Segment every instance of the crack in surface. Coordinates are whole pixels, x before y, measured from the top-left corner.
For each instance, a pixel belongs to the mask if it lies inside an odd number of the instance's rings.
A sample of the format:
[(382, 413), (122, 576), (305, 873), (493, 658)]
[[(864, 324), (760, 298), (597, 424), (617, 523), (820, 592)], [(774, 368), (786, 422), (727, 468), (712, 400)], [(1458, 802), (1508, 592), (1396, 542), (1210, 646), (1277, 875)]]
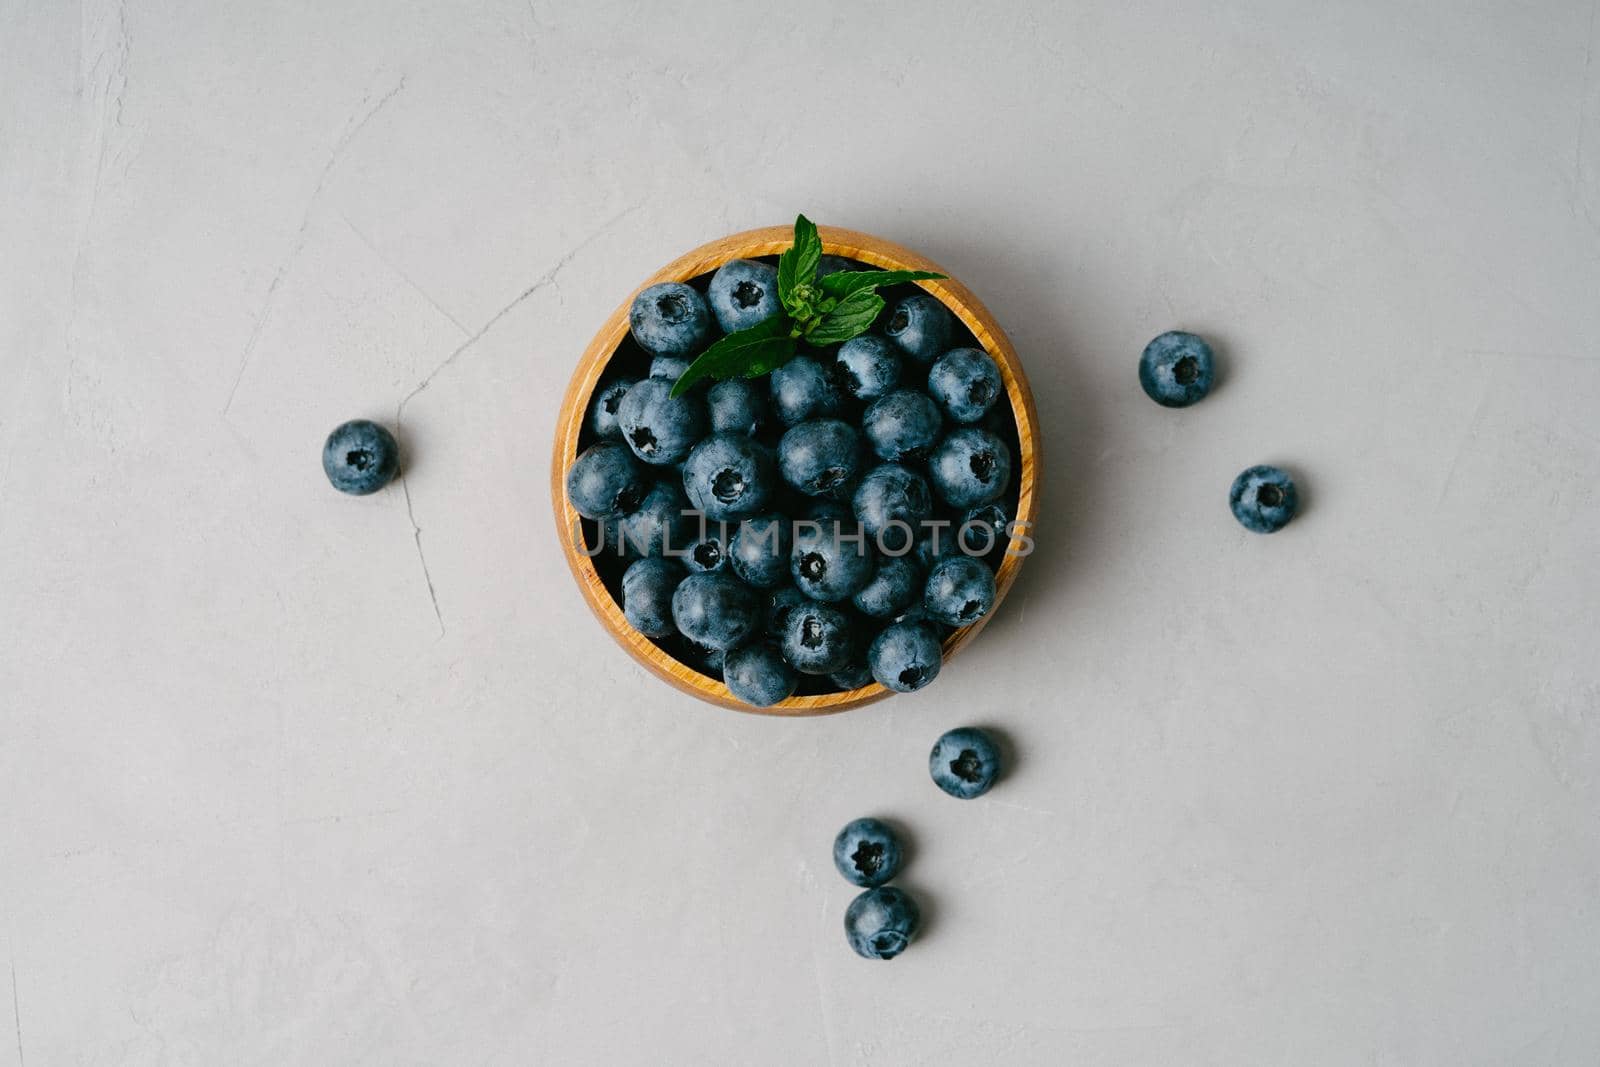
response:
[(370, 92), (363, 100), (364, 107), (347, 121), (345, 128), (336, 141), (307, 201), (291, 248), (280, 262), (270, 283), (242, 353), (240, 363), (222, 412), (222, 417), (227, 418), (265, 325), (270, 318), (276, 294), (290, 268), (304, 247), (315, 206), (326, 188), (342, 156), (364, 128), (406, 85), (406, 76), (402, 74), (397, 83), (371, 106), (365, 106), (371, 98)]
[(16, 1040), (19, 1067), (25, 1067), (20, 1011), (15, 965), (13, 961), (10, 965), (10, 972), (13, 996), (13, 1004)]
[[(410, 402), (427, 388), (435, 378), (451, 366), (504, 318), (529, 299), (547, 287), (554, 285), (559, 275), (576, 257), (627, 217), (643, 207), (646, 201), (639, 201), (617, 213), (564, 254), (547, 271), (491, 316), (479, 329), (464, 340), (414, 386), (398, 403), (395, 418), (395, 430), (397, 438), (401, 434), (405, 409)], [(422, 529), (416, 520), (413, 500), (403, 468), (399, 478), (423, 576), (442, 639), (446, 631), (436, 591), (421, 538)]]

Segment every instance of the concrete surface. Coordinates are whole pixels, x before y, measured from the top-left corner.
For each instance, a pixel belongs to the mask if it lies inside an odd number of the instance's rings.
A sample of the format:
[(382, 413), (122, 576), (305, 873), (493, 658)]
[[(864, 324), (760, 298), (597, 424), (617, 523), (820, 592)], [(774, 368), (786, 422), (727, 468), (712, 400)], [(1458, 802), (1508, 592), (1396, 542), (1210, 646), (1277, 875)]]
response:
[[(1600, 586), (1600, 68), (1594, 3), (876, 4), (212, 3), (0, 2), (0, 370), (0, 1000), (15, 1013), (0, 1064), (873, 1064), (981, 1062), (1099, 1065), (1591, 1064), (1600, 1042), (1600, 678), (1594, 647)], [(1048, 482), (1039, 551), (994, 626), (925, 694), (823, 721), (774, 721), (701, 707), (654, 681), (600, 635), (556, 552), (545, 479), (557, 396), (591, 331), (639, 278), (700, 240), (800, 212), (923, 248), (985, 296), (1025, 355), (1046, 425)], [(831, 834), (866, 812), (899, 819), (916, 844), (905, 883), (927, 902), (927, 936), (890, 966), (854, 959), (839, 928), (851, 890), (829, 867)], [(1226, 351), (1225, 381), (1198, 409), (1166, 412), (1141, 396), (1133, 369), (1144, 341), (1171, 326), (1207, 331)], [(401, 422), (406, 482), (364, 501), (336, 497), (317, 467), (322, 436), (354, 415)], [(927, 782), (924, 755), (940, 730), (973, 721), (1001, 727), (1017, 754), (1013, 776), (981, 802), (950, 802)], [(1290, 464), (1311, 498), (1301, 521), (1272, 539), (1243, 533), (1223, 503), (1233, 473), (1258, 460)]]

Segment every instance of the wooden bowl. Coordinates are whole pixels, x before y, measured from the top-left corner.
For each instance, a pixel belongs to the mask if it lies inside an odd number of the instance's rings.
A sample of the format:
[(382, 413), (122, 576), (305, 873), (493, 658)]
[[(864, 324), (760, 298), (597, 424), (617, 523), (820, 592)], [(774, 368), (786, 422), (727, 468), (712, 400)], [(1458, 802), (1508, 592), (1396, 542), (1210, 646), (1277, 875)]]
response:
[[(566, 499), (565, 475), (576, 457), (594, 389), (629, 330), (629, 309), (638, 290), (665, 281), (688, 282), (734, 259), (776, 255), (791, 246), (794, 231), (789, 227), (768, 227), (739, 233), (707, 243), (670, 263), (640, 284), (606, 321), (581, 358), (567, 390), (557, 420), (551, 482), (554, 512), (564, 553), (584, 597), (606, 631), (634, 658), (672, 686), (709, 702), (742, 711), (787, 716), (821, 715), (861, 706), (894, 694), (876, 683), (852, 691), (792, 697), (768, 708), (754, 708), (737, 700), (722, 682), (704, 675), (674, 658), (632, 627), (597, 572), (592, 559), (577, 548), (579, 516)], [(1039, 432), (1032, 394), (1015, 350), (989, 311), (965, 285), (950, 279), (915, 283), (942, 301), (998, 363), (1015, 422), (1019, 447), (1014, 469), (1018, 490), (1016, 520), (1029, 532), (1036, 521)], [(824, 226), (818, 228), (826, 252), (885, 269), (906, 269), (949, 273), (927, 258), (892, 242), (856, 231)], [(996, 573), (997, 607), (1014, 581), (1025, 556), (1006, 554)], [(992, 609), (982, 620), (951, 635), (943, 646), (946, 661), (976, 635), (995, 613)]]

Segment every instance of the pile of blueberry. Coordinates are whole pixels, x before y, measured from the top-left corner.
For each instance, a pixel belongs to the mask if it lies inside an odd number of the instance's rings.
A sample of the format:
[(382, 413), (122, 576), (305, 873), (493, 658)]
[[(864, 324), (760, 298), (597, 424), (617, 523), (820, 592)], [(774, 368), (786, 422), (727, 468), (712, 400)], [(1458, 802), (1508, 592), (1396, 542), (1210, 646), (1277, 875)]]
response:
[[(851, 884), (867, 888), (848, 905), (844, 922), (847, 939), (855, 952), (865, 958), (887, 960), (899, 955), (916, 935), (922, 917), (916, 898), (902, 889), (886, 884), (902, 870), (903, 849), (892, 827), (875, 818), (859, 818), (846, 825), (835, 838), (832, 855), (836, 869)], [(986, 793), (998, 777), (1001, 764), (997, 746), (983, 730), (968, 727), (952, 730), (941, 736), (930, 753), (929, 767), (932, 778), (942, 791), (959, 799), (971, 799)]]
[[(650, 285), (631, 304), (630, 329), (597, 388), (566, 487), (570, 502), (583, 517), (582, 545), (633, 627), (694, 670), (723, 680), (737, 699), (764, 707), (793, 695), (847, 691), (876, 681), (897, 693), (919, 690), (938, 676), (944, 639), (985, 617), (996, 601), (995, 570), (1015, 535), (1017, 431), (997, 364), (938, 299), (910, 283), (885, 291), (888, 305), (872, 329), (828, 349), (809, 349), (763, 376), (703, 382), (674, 398), (672, 387), (692, 360), (719, 338), (780, 314), (773, 263), (738, 259), (697, 280)], [(825, 256), (820, 274), (869, 267)]]

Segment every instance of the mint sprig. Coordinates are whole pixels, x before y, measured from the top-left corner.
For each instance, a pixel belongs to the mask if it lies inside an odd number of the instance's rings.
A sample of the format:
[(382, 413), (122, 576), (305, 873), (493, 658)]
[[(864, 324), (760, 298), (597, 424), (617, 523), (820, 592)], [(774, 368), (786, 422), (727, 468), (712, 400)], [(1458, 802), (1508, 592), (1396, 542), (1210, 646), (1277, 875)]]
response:
[(909, 281), (940, 280), (947, 276), (928, 271), (844, 271), (817, 278), (823, 247), (816, 226), (802, 214), (796, 220), (793, 244), (779, 256), (777, 275), (781, 312), (757, 325), (722, 337), (695, 359), (674, 384), (671, 395), (678, 398), (704, 378), (758, 377), (772, 372), (797, 354), (800, 341), (817, 348), (837, 344), (867, 331), (886, 305), (876, 289)]

